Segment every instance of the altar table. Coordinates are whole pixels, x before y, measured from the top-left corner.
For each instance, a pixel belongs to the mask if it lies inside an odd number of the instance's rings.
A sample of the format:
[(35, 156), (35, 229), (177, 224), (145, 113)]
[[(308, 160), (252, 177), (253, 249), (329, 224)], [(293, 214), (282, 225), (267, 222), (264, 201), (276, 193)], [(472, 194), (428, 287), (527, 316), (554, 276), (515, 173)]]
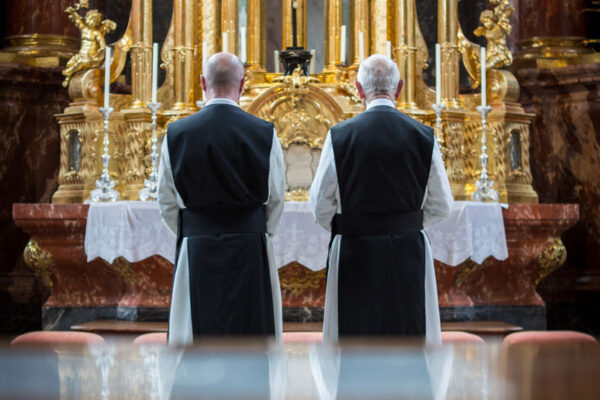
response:
[[(161, 221), (157, 203), (136, 201), (122, 201), (111, 203), (94, 203), (90, 205), (87, 221), (85, 240), (85, 250), (88, 262), (100, 257), (110, 263), (121, 256), (129, 262), (137, 262), (158, 254), (172, 263), (175, 255), (175, 237)], [(449, 219), (425, 229), (430, 240), (434, 259), (450, 266), (456, 266), (469, 259), (480, 265), (489, 255), (499, 260), (507, 259), (508, 255), (501, 204), (458, 201), (454, 203)], [(330, 233), (314, 222), (307, 202), (286, 202), (279, 229), (272, 238), (277, 266), (282, 267), (295, 261), (313, 271), (325, 269)]]

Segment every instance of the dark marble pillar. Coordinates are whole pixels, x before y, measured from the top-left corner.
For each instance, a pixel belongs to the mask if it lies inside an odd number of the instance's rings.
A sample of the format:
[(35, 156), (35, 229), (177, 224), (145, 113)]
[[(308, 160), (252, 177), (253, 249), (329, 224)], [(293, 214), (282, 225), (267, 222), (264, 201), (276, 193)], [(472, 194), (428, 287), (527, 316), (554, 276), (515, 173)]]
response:
[(79, 33), (77, 29), (68, 19), (64, 11), (68, 6), (72, 6), (76, 0), (42, 0), (38, 1), (6, 0), (5, 5), (5, 13), (6, 23), (5, 32), (6, 36), (33, 34), (50, 34), (74, 37), (79, 37)]
[(587, 0), (546, 0), (542, 1), (538, 0), (518, 0), (519, 28), (519, 36), (521, 40), (538, 36), (573, 36), (586, 37), (586, 23), (585, 19), (586, 15), (583, 11), (586, 6)]
[(540, 203), (580, 203), (580, 221), (565, 233), (562, 238), (567, 250), (567, 264), (553, 273), (540, 283), (538, 290), (548, 305), (548, 329), (573, 329), (591, 332), (596, 334), (600, 333), (600, 322), (597, 308), (600, 303), (600, 178), (599, 172), (600, 157), (600, 64), (588, 64), (549, 69), (530, 68), (516, 71), (521, 88), (521, 101), (526, 110), (536, 115), (531, 128), (530, 160), (534, 188), (539, 196)]
[(22, 254), (29, 237), (14, 226), (11, 216), (13, 203), (50, 202), (52, 194), (56, 190), (59, 161), (59, 127), (53, 115), (62, 112), (68, 103), (67, 91), (61, 86), (63, 77), (59, 68), (41, 68), (9, 63), (0, 63), (0, 285), (0, 335), (41, 328), (41, 306), (44, 300), (44, 291), (31, 270), (24, 264)]
[(74, 4), (76, 0), (44, 0), (36, 1), (6, 0), (3, 6), (4, 16), (4, 30), (2, 34), (2, 46), (4, 51), (9, 51), (31, 56), (56, 56), (67, 59), (79, 49), (79, 31), (68, 19), (64, 12), (65, 8)]

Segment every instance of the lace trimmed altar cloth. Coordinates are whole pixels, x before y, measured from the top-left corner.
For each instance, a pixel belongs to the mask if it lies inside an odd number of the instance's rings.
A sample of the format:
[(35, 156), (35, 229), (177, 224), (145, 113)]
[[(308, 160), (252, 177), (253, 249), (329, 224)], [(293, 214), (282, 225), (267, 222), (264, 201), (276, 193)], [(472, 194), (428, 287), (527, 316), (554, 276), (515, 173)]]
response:
[[(173, 263), (175, 252), (175, 237), (161, 221), (157, 202), (120, 201), (111, 203), (91, 203), (88, 214), (85, 239), (85, 250), (88, 262), (99, 257), (110, 263), (120, 256), (131, 262), (137, 262), (154, 255), (159, 255)], [(456, 201), (448, 219), (425, 229), (430, 239), (434, 259), (451, 266), (455, 266), (469, 259), (479, 264), (489, 256), (502, 260), (509, 258), (502, 214), (501, 204)], [(330, 234), (314, 222), (307, 202), (286, 202), (279, 229), (272, 239), (274, 247), (276, 262), (281, 267), (295, 261), (314, 271), (325, 268)]]

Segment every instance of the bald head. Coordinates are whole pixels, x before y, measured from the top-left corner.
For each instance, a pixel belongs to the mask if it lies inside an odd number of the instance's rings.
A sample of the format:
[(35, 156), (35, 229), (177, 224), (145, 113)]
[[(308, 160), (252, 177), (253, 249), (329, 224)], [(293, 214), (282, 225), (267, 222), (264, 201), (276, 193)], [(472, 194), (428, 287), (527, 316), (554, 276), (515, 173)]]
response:
[(204, 89), (209, 97), (228, 97), (237, 96), (236, 101), (238, 100), (243, 85), (244, 73), (244, 68), (239, 58), (234, 55), (229, 53), (221, 52), (213, 55), (208, 59), (206, 65), (203, 66), (203, 83)]
[(360, 64), (357, 76), (357, 81), (359, 82), (366, 97), (381, 94), (391, 93), (392, 95), (396, 90), (400, 80), (399, 70), (395, 62), (389, 58), (382, 55), (375, 54), (369, 57)]

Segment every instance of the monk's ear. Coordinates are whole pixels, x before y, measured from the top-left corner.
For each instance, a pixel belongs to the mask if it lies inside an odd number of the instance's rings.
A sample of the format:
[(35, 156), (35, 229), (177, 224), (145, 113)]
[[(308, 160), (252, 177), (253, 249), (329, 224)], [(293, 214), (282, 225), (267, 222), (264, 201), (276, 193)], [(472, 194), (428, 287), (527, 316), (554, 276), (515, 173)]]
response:
[(398, 99), (401, 93), (403, 86), (404, 82), (401, 78), (401, 80), (399, 80), (398, 86), (397, 86), (395, 94), (395, 99)]
[(358, 91), (360, 99), (363, 100), (365, 99), (365, 96), (364, 91), (361, 84), (357, 81), (355, 81), (355, 85)]
[(239, 89), (239, 94), (241, 95), (242, 91), (243, 92), (245, 81), (245, 76), (243, 77), (242, 78), (240, 82)]
[(204, 92), (206, 92), (207, 91), (206, 82), (204, 75), (201, 75), (201, 85)]

